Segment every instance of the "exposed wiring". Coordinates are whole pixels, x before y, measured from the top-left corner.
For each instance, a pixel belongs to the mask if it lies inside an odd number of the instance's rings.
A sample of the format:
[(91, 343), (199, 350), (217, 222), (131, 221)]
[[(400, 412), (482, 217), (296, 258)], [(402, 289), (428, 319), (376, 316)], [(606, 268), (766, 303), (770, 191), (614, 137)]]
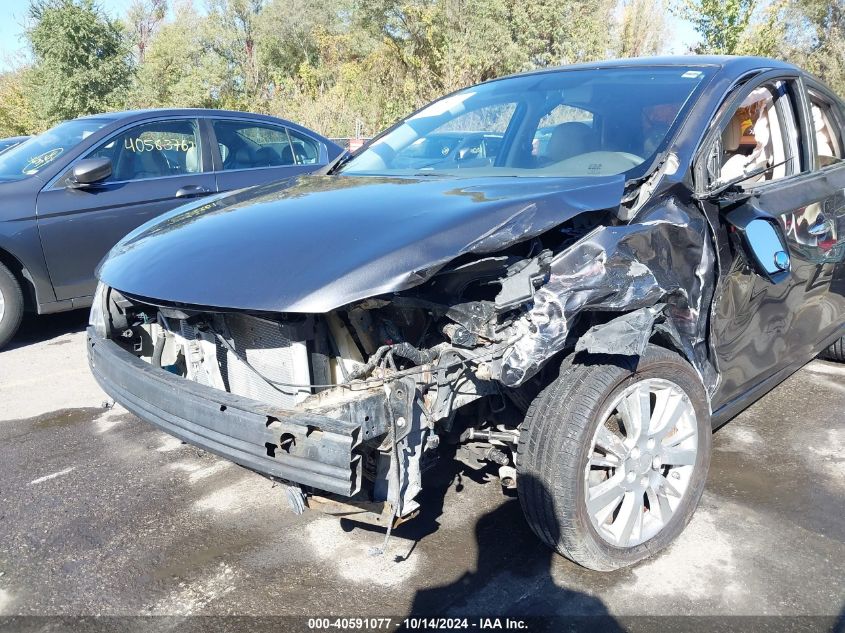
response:
[(463, 358), (459, 361), (434, 368), (417, 367), (397, 371), (388, 377), (362, 379), (347, 383), (290, 383), (271, 380), (250, 364), (248, 360), (240, 354), (228, 340), (206, 323), (207, 327), (215, 336), (219, 342), (241, 362), (270, 386), (283, 393), (290, 393), (277, 388), (282, 387), (299, 391), (323, 388), (334, 388), (339, 387), (353, 390), (357, 388), (382, 384), (401, 377), (418, 375), (433, 370), (444, 371), (458, 367), (466, 367), (467, 362), (473, 362), (492, 358), (512, 345), (516, 341), (512, 341), (490, 349), (477, 355), (472, 355), (465, 350), (451, 348), (443, 351), (452, 351), (458, 354), (466, 354), (468, 358)]

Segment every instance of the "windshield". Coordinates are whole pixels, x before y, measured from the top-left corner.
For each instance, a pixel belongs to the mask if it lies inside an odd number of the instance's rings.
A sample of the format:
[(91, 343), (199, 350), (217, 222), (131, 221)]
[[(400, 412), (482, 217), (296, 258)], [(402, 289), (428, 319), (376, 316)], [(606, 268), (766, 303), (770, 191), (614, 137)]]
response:
[(699, 88), (703, 87), (713, 68), (672, 66), (668, 67), (634, 67), (560, 71), (518, 76), (475, 86), (438, 100), (400, 123), (369, 146), (342, 169), (343, 174), (555, 177), (566, 176), (599, 176), (642, 171), (669, 135)]
[(78, 143), (112, 121), (112, 119), (78, 119), (62, 123), (41, 134), (30, 139), (0, 154), (0, 180), (19, 180), (35, 174), (45, 168)]

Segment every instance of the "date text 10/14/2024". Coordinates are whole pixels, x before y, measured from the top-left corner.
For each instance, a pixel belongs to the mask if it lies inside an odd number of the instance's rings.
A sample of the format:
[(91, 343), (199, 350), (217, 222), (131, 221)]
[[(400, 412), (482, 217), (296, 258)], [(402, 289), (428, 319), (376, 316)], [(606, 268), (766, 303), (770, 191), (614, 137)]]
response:
[(510, 618), (456, 618), (422, 617), (394, 618), (384, 617), (373, 617), (369, 618), (308, 618), (308, 629), (318, 631), (341, 630), (390, 630), (394, 629), (411, 630), (528, 630), (528, 624), (525, 620)]

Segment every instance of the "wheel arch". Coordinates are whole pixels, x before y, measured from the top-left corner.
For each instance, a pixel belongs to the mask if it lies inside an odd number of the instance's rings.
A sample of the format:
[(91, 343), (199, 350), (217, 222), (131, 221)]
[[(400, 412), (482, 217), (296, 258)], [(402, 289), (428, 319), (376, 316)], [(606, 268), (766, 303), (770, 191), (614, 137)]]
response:
[[(506, 395), (525, 413), (532, 401), (541, 391), (558, 377), (568, 364), (589, 359), (601, 360), (610, 357), (624, 358), (629, 363), (634, 362), (651, 345), (676, 353), (690, 365), (707, 392), (706, 383), (695, 365), (692, 348), (685, 348), (674, 327), (663, 319), (663, 303), (649, 308), (629, 310), (617, 313), (598, 310), (585, 310), (579, 313), (569, 334), (566, 346), (544, 360), (541, 370), (519, 386), (507, 388)], [(644, 327), (644, 335), (638, 340), (621, 345), (617, 344), (619, 337), (615, 331), (620, 323), (629, 327), (632, 323)]]
[(37, 311), (38, 301), (36, 288), (29, 271), (26, 267), (17, 257), (7, 250), (0, 246), (0, 264), (3, 264), (13, 275), (20, 286), (24, 299), (24, 309), (27, 311)]

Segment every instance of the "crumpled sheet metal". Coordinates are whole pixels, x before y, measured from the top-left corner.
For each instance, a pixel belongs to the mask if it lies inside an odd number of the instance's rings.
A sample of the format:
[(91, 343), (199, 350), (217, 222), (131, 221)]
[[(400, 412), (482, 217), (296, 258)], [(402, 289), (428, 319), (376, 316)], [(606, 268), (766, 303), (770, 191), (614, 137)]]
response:
[[(686, 209), (671, 197), (632, 223), (621, 226), (598, 227), (551, 260), (549, 281), (536, 291), (532, 307), (513, 325), (517, 339), (502, 361), (501, 381), (509, 387), (519, 386), (539, 371), (543, 364), (564, 348), (574, 320), (582, 310), (629, 312), (655, 307), (659, 303), (665, 304), (663, 311), (670, 332), (675, 333), (684, 352), (696, 368), (708, 390), (715, 389), (716, 379), (706, 342), (708, 321), (706, 306), (713, 292), (713, 248), (706, 218), (694, 207)], [(621, 348), (614, 353), (626, 353)]]

